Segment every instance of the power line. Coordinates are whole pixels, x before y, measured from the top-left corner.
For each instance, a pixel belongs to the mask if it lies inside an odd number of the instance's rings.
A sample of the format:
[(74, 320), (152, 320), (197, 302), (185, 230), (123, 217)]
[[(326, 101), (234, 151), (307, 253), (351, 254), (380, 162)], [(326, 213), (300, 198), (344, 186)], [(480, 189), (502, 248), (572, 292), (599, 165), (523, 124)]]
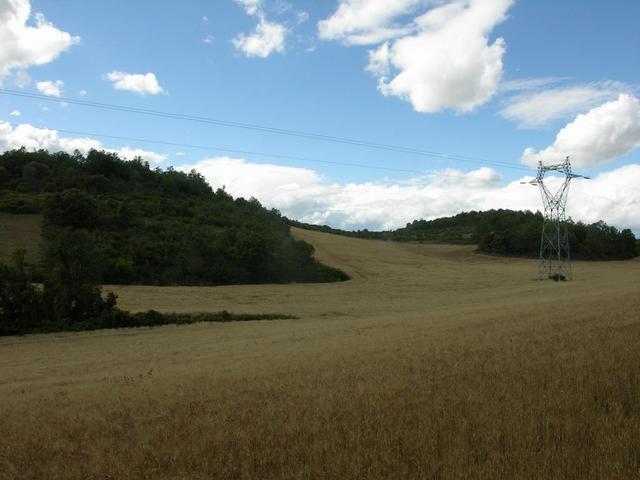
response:
[[(0, 94), (98, 108), (152, 116), (190, 121), (229, 127), (253, 130), (277, 134), (345, 144), (409, 154), (458, 161), (486, 166), (488, 165), (522, 171), (531, 172), (532, 168), (476, 157), (451, 154), (394, 145), (371, 142), (343, 137), (338, 137), (294, 130), (290, 130), (253, 124), (189, 115), (140, 108), (121, 105), (61, 97), (54, 97), (33, 93), (0, 88)], [(303, 157), (225, 148), (129, 137), (56, 129), (61, 132), (122, 140), (143, 142), (171, 146), (260, 156), (316, 163), (320, 163), (414, 174), (424, 174), (424, 171), (359, 164), (355, 163), (313, 159)], [(636, 191), (640, 189), (625, 185), (611, 184), (620, 188)], [(441, 172), (440, 176), (447, 176)]]
[(232, 121), (201, 116), (182, 114), (115, 104), (76, 99), (65, 97), (54, 97), (33, 93), (0, 88), (0, 94), (18, 97), (48, 101), (138, 114), (156, 117), (182, 120), (214, 125), (257, 131), (268, 133), (350, 145), (368, 148), (456, 161), (484, 165), (490, 165), (522, 171), (531, 171), (531, 169), (519, 165), (476, 157), (450, 154), (389, 144), (371, 142), (363, 140), (321, 134), (310, 132), (286, 129), (248, 123)]
[[(236, 149), (231, 149), (213, 146), (198, 145), (194, 144), (163, 141), (159, 140), (125, 136), (120, 136), (73, 130), (51, 128), (55, 131), (74, 135), (81, 135), (127, 141), (139, 142), (184, 148), (191, 148), (209, 151), (268, 157), (290, 160), (354, 167), (397, 172), (416, 174), (424, 174), (424, 171), (377, 166), (363, 164), (315, 159), (304, 157), (270, 153)], [(20, 124), (6, 122), (14, 128)]]
[[(128, 141), (154, 144), (184, 148), (192, 148), (201, 150), (257, 156), (299, 161), (369, 169), (421, 175), (429, 175), (428, 171), (424, 171), (369, 165), (356, 163), (325, 160), (296, 156), (270, 153), (247, 150), (231, 149), (213, 146), (198, 145), (194, 144), (173, 142), (135, 137), (110, 135), (91, 132), (73, 130), (52, 128), (54, 131), (75, 135), (79, 135)], [(463, 174), (454, 174), (443, 172), (435, 172), (432, 176), (439, 177), (450, 177), (461, 181)], [(9, 125), (14, 128), (20, 124), (5, 122)]]
[[(214, 146), (201, 145), (135, 137), (114, 135), (66, 129), (51, 128), (51, 130), (74, 135), (80, 135), (126, 141), (147, 143), (174, 147), (198, 149), (208, 151), (231, 153), (274, 158), (332, 165), (354, 167), (367, 169), (424, 175), (429, 173), (424, 171), (369, 165), (356, 163), (335, 161), (316, 159), (305, 157), (246, 150), (238, 149), (232, 149)], [(432, 175), (438, 177), (448, 177), (462, 180), (461, 175), (453, 174), (449, 174), (445, 172), (437, 172)], [(613, 202), (617, 202), (619, 200), (592, 193), (589, 196), (599, 198)], [(611, 185), (636, 191), (640, 190), (629, 186), (608, 183)], [(5, 122), (13, 128), (17, 128), (20, 124)]]

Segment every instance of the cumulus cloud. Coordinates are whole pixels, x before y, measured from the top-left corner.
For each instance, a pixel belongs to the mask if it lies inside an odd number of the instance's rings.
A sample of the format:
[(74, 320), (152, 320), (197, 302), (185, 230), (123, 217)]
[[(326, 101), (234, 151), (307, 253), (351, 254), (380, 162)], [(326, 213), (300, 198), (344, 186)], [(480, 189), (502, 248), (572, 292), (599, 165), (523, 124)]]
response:
[(0, 81), (15, 69), (22, 69), (51, 62), (61, 53), (80, 40), (78, 36), (73, 36), (68, 33), (58, 29), (51, 23), (47, 21), (42, 13), (35, 13), (35, 25), (28, 25), (31, 14), (31, 7), (28, 0), (1, 0), (0, 5), (0, 53)]
[[(455, 214), (462, 211), (506, 208), (535, 211), (542, 208), (538, 189), (519, 183), (533, 179), (527, 176), (504, 185), (498, 173), (488, 167), (466, 172), (451, 169), (432, 173), (400, 182), (390, 181), (339, 184), (327, 182), (320, 174), (310, 169), (269, 164), (259, 164), (236, 158), (218, 157), (180, 167), (184, 172), (194, 168), (203, 174), (214, 188), (223, 187), (234, 196), (255, 197), (268, 207), (279, 209), (285, 216), (316, 224), (326, 224), (343, 229), (393, 229), (419, 218), (431, 219)], [(569, 211), (572, 218), (591, 222), (602, 219), (614, 225), (640, 230), (640, 190), (621, 191), (620, 185), (631, 185), (640, 183), (640, 165), (628, 165), (619, 169), (597, 176), (592, 181), (573, 182)], [(548, 185), (555, 189), (560, 183), (549, 177)]]
[(286, 29), (282, 24), (269, 22), (264, 18), (260, 18), (259, 22), (253, 33), (246, 35), (242, 33), (233, 39), (233, 43), (235, 47), (249, 57), (258, 57), (265, 58), (274, 52), (283, 53), (285, 46), (285, 39)]
[(558, 163), (563, 160), (566, 156), (570, 156), (573, 164), (579, 167), (587, 168), (619, 158), (640, 146), (640, 102), (635, 96), (628, 94), (620, 94), (616, 100), (607, 102), (583, 114), (578, 115), (574, 120), (559, 131), (553, 144), (539, 152), (531, 148), (527, 148), (522, 155), (523, 163), (533, 166), (542, 160), (543, 164)]
[(19, 117), (21, 114), (21, 112), (17, 110), (12, 110), (9, 115), (13, 117)]
[(0, 152), (24, 147), (28, 150), (38, 150), (42, 149), (54, 152), (61, 151), (72, 153), (77, 150), (84, 154), (88, 153), (92, 149), (103, 150), (119, 154), (122, 158), (129, 159), (140, 157), (151, 163), (160, 163), (166, 160), (167, 156), (154, 152), (126, 147), (118, 149), (105, 148), (98, 140), (86, 137), (69, 138), (60, 136), (56, 130), (35, 127), (29, 124), (21, 124), (15, 127), (6, 122), (0, 122)]
[(151, 72), (144, 74), (130, 74), (125, 72), (113, 71), (106, 75), (107, 79), (113, 83), (114, 88), (133, 92), (142, 95), (150, 94), (155, 95), (166, 92), (159, 84), (155, 74)]
[(258, 23), (253, 32), (247, 35), (243, 33), (236, 36), (232, 41), (234, 47), (248, 57), (256, 57), (265, 58), (274, 53), (283, 53), (285, 49), (287, 29), (283, 24), (275, 22), (268, 21), (263, 8), (261, 0), (236, 0), (236, 2), (242, 6), (249, 15), (258, 17)]
[[(385, 96), (396, 96), (410, 103), (417, 112), (434, 113), (446, 109), (452, 109), (460, 113), (471, 111), (490, 100), (498, 90), (503, 72), (502, 58), (506, 49), (505, 39), (499, 38), (490, 43), (489, 33), (504, 20), (513, 0), (451, 0), (447, 1), (401, 0), (394, 2), (380, 2), (376, 0), (341, 0), (339, 7), (331, 17), (318, 23), (319, 35), (326, 40), (339, 40), (349, 45), (360, 44), (380, 44), (370, 51), (367, 69), (378, 78), (378, 88)], [(410, 21), (401, 22), (407, 15), (412, 17)]]
[(55, 81), (41, 81), (36, 83), (36, 86), (39, 91), (45, 95), (50, 96), (57, 97), (61, 97), (61, 90), (64, 84), (60, 79)]
[(616, 82), (605, 82), (600, 84), (578, 85), (524, 93), (511, 98), (499, 113), (505, 118), (517, 122), (521, 128), (534, 128), (548, 125), (552, 121), (581, 113), (599, 105), (608, 100), (613, 100), (622, 92), (626, 90), (625, 86)]

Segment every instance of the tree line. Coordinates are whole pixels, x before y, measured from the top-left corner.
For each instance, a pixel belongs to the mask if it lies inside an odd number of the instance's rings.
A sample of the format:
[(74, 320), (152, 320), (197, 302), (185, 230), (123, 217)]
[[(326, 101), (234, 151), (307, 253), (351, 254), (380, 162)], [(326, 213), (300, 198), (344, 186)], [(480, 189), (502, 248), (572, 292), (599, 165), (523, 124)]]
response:
[[(361, 238), (399, 241), (459, 244), (476, 244), (479, 251), (492, 254), (536, 258), (539, 254), (543, 215), (539, 212), (499, 209), (497, 210), (464, 212), (450, 217), (445, 217), (432, 220), (416, 220), (397, 230), (380, 232), (363, 230), (349, 232), (329, 227), (304, 224), (290, 220), (291, 224), (304, 228)], [(640, 252), (640, 242), (629, 228), (620, 230), (601, 221), (587, 224), (569, 219), (567, 223), (572, 258), (587, 260), (623, 260), (638, 256)]]
[(169, 324), (186, 324), (198, 322), (221, 322), (296, 318), (289, 315), (275, 314), (233, 314), (226, 311), (215, 313), (189, 314), (163, 313), (154, 310), (132, 313), (117, 308), (117, 297), (111, 292), (103, 295), (100, 287), (96, 285), (96, 270), (91, 268), (96, 262), (90, 257), (91, 249), (86, 247), (90, 238), (77, 236), (68, 231), (54, 244), (48, 246), (48, 268), (41, 285), (35, 285), (30, 281), (26, 270), (25, 251), (21, 248), (14, 252), (11, 264), (0, 264), (0, 336), (67, 331), (94, 330), (98, 329), (153, 326)]

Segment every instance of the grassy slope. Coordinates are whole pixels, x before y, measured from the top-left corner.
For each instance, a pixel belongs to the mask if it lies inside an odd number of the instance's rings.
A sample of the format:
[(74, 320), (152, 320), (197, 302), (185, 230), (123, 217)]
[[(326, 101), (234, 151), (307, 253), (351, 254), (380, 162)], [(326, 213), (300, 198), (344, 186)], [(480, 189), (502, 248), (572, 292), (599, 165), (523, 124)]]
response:
[(42, 220), (40, 215), (19, 215), (0, 212), (0, 260), (4, 261), (8, 261), (13, 251), (18, 247), (26, 248), (29, 256), (29, 259), (33, 261), (37, 258), (39, 250), (41, 237), (41, 226)]
[(534, 282), (535, 262), (473, 255), (470, 247), (398, 244), (354, 239), (298, 230), (294, 234), (315, 244), (318, 258), (351, 274), (353, 280), (340, 284), (243, 286), (188, 288), (124, 287), (118, 290), (123, 307), (184, 311), (285, 311), (300, 316), (299, 320), (241, 323), (0, 339), (0, 478), (85, 478), (89, 477), (142, 478), (609, 478), (636, 478), (640, 464), (640, 261), (575, 264), (575, 282)]

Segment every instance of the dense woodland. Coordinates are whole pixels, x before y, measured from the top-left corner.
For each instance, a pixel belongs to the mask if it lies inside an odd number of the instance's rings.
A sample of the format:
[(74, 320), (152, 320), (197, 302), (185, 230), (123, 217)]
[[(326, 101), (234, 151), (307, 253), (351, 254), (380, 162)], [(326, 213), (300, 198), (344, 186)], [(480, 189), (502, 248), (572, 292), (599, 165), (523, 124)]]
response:
[(42, 213), (44, 244), (42, 262), (28, 271), (40, 278), (55, 260), (50, 252), (57, 250), (85, 249), (98, 282), (120, 284), (138, 283), (149, 284), (211, 285), (240, 283), (344, 281), (347, 275), (314, 261), (312, 245), (293, 239), (286, 221), (277, 210), (267, 210), (255, 199), (233, 198), (222, 189), (214, 191), (198, 172), (183, 173), (178, 171), (154, 169), (141, 160), (126, 161), (111, 152), (91, 151), (88, 155), (26, 151), (22, 149), (0, 154), (0, 211), (15, 213)]
[[(461, 244), (477, 244), (480, 252), (510, 256), (535, 257), (539, 255), (541, 233), (543, 218), (540, 212), (500, 210), (462, 212), (458, 215), (432, 220), (417, 220), (395, 231), (373, 232), (366, 230), (348, 232), (324, 226), (314, 226), (292, 222), (295, 225), (316, 230), (362, 238), (368, 238), (385, 240)], [(569, 220), (568, 225), (571, 254), (573, 258), (585, 260), (619, 260), (628, 259), (638, 256), (640, 252), (640, 244), (630, 229), (620, 230), (603, 222), (597, 222), (590, 225)]]

